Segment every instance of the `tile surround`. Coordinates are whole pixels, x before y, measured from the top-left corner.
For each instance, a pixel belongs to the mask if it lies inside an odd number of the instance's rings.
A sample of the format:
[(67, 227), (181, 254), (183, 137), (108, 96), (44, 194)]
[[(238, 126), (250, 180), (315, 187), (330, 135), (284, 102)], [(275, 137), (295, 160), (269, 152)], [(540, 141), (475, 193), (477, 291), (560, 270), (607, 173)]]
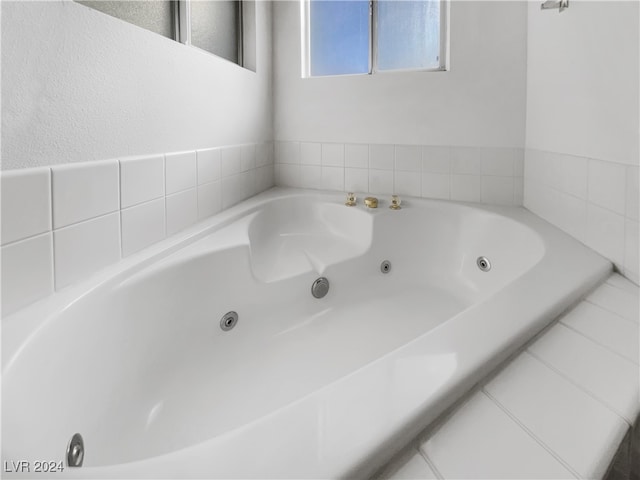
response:
[(639, 167), (620, 163), (531, 149), (527, 149), (525, 153), (524, 206), (539, 216), (560, 228), (613, 262), (616, 268), (637, 285), (640, 280), (638, 258), (638, 211), (640, 200), (638, 190)]
[(273, 144), (265, 143), (203, 149), (196, 151), (162, 154), (1, 172), (2, 200), (2, 316), (7, 315), (87, 276), (172, 234), (274, 185)]
[[(276, 184), (283, 186), (350, 191), (360, 194), (369, 193), (381, 195), (395, 194), (409, 196), (508, 205), (522, 205), (523, 194), (524, 157), (522, 148), (490, 148), (373, 144), (352, 144), (281, 141), (275, 144), (276, 160)], [(337, 170), (328, 171), (329, 167)]]
[[(467, 396), (458, 407), (419, 435), (382, 469), (376, 478), (450, 479), (455, 478), (621, 478), (632, 478), (637, 469), (640, 452), (629, 445), (630, 432), (638, 432), (633, 426), (640, 410), (638, 399), (637, 350), (638, 314), (637, 307), (640, 289), (621, 275), (614, 273), (574, 308), (556, 320), (557, 324), (526, 346), (522, 352)], [(616, 477), (608, 471), (616, 460)], [(627, 453), (627, 460), (619, 463), (620, 452)]]

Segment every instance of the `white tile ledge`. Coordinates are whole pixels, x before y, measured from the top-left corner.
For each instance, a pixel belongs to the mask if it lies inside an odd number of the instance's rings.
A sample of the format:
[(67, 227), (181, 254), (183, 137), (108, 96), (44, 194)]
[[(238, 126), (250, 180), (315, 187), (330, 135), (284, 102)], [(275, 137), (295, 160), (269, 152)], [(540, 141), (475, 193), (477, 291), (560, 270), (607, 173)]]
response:
[[(527, 478), (561, 474), (561, 478), (601, 478), (606, 474), (620, 444), (640, 412), (637, 369), (628, 369), (628, 347), (610, 340), (605, 350), (593, 337), (598, 335), (597, 328), (622, 329), (618, 339), (628, 332), (628, 324), (606, 322), (610, 315), (619, 315), (620, 306), (616, 302), (622, 292), (638, 301), (640, 288), (615, 272), (587, 298), (598, 298), (603, 318), (597, 316), (598, 310), (586, 309), (584, 301), (560, 318), (558, 324), (545, 333), (487, 383), (436, 430), (428, 433), (426, 438), (415, 439), (422, 455), (405, 455), (388, 464), (380, 478), (408, 478), (425, 479), (436, 478), (433, 473), (436, 467), (440, 478), (452, 478), (473, 472), (474, 478), (486, 478), (507, 473), (512, 477)], [(561, 343), (553, 343), (553, 356), (549, 357), (542, 345), (550, 339), (557, 340), (557, 329), (568, 317), (577, 328), (568, 332), (583, 339), (563, 349)], [(592, 354), (593, 347), (599, 349), (598, 374), (586, 375), (594, 367), (584, 360), (584, 354)], [(513, 459), (533, 457), (543, 458), (547, 466), (543, 468), (538, 464), (514, 463)], [(611, 403), (625, 404), (630, 406), (624, 414), (616, 412)], [(633, 388), (615, 388), (630, 382)], [(577, 359), (577, 363), (568, 361), (563, 364), (563, 359)], [(619, 380), (607, 384), (607, 377)], [(601, 326), (594, 320), (602, 320)], [(414, 443), (410, 451), (416, 451)]]

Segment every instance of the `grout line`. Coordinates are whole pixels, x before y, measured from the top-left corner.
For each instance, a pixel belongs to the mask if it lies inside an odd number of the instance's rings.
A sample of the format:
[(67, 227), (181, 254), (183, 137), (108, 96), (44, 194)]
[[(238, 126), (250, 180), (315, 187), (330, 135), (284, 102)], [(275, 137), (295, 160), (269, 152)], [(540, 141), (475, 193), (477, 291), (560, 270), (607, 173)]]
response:
[(562, 319), (558, 322), (567, 328), (571, 330), (592, 342), (609, 351), (625, 361), (630, 362), (636, 366), (640, 365), (636, 362), (621, 354), (612, 348), (608, 346), (601, 343), (594, 338), (568, 324), (564, 323)]
[(505, 406), (485, 389), (486, 385), (481, 388), (483, 394), (487, 397), (515, 423), (539, 445), (550, 454), (576, 478), (582, 478), (580, 474), (567, 462), (557, 453), (553, 450), (540, 438), (535, 434), (522, 422)]
[(535, 353), (527, 348), (525, 351), (542, 363), (574, 385), (607, 408), (613, 413), (622, 419), (628, 426), (633, 426), (631, 421), (626, 418), (622, 413), (617, 410), (607, 402), (602, 399), (593, 392), (577, 382), (566, 374), (558, 369)]
[(445, 478), (443, 474), (440, 471), (435, 465), (435, 464), (429, 457), (421, 448), (419, 444), (417, 448), (418, 453), (423, 459), (435, 474), (436, 478), (440, 480), (444, 480)]
[(637, 326), (639, 325), (639, 323), (620, 314), (611, 310), (600, 304), (596, 303), (591, 300), (587, 299), (589, 298), (585, 298), (582, 300), (602, 309), (615, 315), (620, 318)]

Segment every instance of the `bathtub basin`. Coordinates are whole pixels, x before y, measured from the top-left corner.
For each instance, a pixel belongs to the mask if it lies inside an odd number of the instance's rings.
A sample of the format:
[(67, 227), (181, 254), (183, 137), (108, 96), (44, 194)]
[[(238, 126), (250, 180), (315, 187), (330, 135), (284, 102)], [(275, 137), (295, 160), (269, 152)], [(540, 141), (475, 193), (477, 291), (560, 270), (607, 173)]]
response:
[[(63, 461), (68, 441), (76, 431), (82, 434), (86, 446), (84, 466), (55, 473), (56, 478), (309, 478), (366, 477), (376, 469), (492, 369), (611, 272), (610, 263), (523, 208), (482, 207), (444, 201), (408, 200), (400, 211), (343, 206), (343, 195), (274, 188), (125, 260), (82, 283), (62, 291), (2, 320), (2, 454), (3, 462)], [(319, 300), (311, 295), (311, 283), (321, 275), (330, 281), (329, 293)], [(228, 311), (237, 311), (239, 321), (232, 330), (222, 331), (219, 320)], [(491, 261), (491, 270), (482, 272), (475, 261), (482, 255)], [(383, 260), (391, 262), (391, 271), (383, 274), (380, 267)], [(8, 476), (24, 477), (38, 474), (7, 472)]]

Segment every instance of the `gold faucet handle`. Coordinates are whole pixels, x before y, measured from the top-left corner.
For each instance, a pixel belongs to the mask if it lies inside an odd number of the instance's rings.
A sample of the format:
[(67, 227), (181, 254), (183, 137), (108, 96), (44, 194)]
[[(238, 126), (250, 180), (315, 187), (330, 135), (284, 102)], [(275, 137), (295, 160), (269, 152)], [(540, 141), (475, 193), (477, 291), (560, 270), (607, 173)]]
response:
[(365, 205), (369, 208), (377, 208), (378, 206), (378, 199), (374, 197), (366, 197), (364, 200)]
[(397, 210), (401, 209), (401, 200), (398, 195), (392, 195), (392, 197), (391, 204), (389, 208), (394, 209), (392, 210)]
[(355, 193), (350, 192), (348, 193), (347, 194), (347, 199), (345, 203), (346, 206), (355, 206), (356, 204), (356, 197)]

